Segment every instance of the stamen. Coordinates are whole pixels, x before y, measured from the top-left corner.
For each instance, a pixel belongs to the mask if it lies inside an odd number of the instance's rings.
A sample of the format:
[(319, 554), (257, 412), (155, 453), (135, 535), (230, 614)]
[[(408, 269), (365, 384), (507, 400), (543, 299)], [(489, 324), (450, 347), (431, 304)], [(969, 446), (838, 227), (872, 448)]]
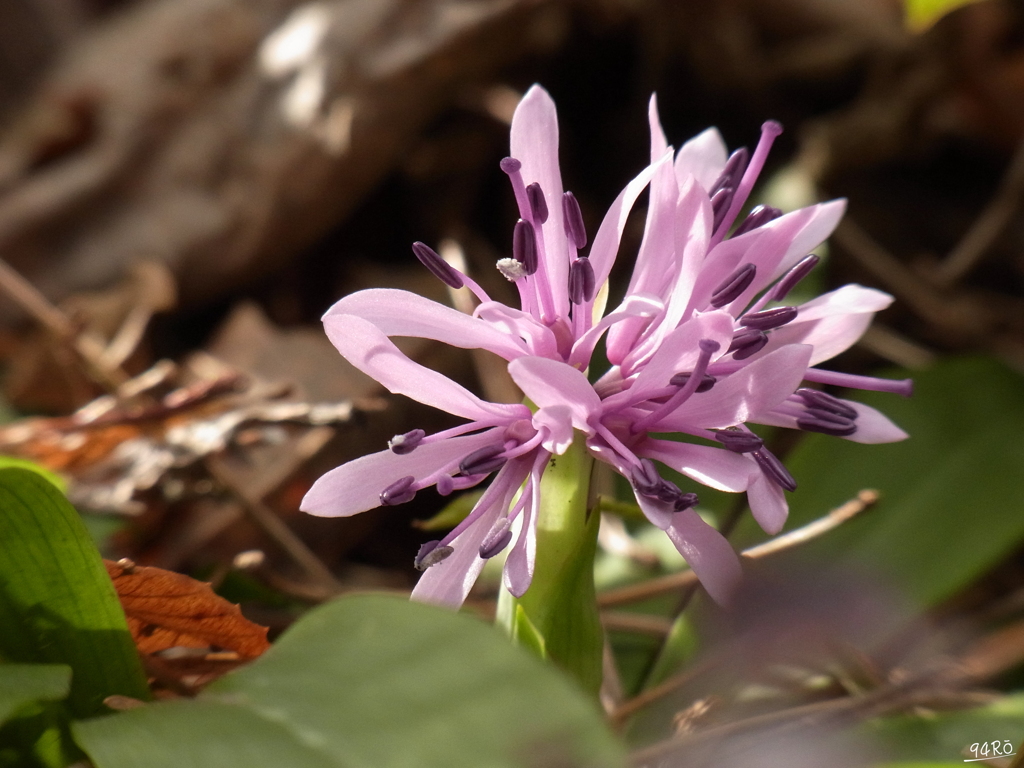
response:
[(782, 131), (782, 127), (777, 121), (766, 121), (762, 126), (760, 139), (740, 180), (735, 186), (735, 191), (729, 209), (720, 227), (714, 232), (709, 247), (712, 248), (722, 240), (747, 199), (763, 167), (771, 146), (775, 139)]
[(414, 476), (406, 476), (394, 482), (388, 486), (379, 494), (379, 498), (382, 505), (392, 506), (408, 502), (414, 498), (416, 491), (410, 488), (415, 482)]
[(790, 306), (784, 306), (747, 314), (740, 318), (740, 324), (745, 327), (765, 331), (783, 326), (797, 317), (798, 308)]
[(400, 455), (405, 455), (413, 451), (420, 443), (426, 435), (425, 431), (421, 429), (415, 429), (403, 434), (395, 435), (388, 443), (389, 449), (394, 453)]
[(520, 218), (515, 225), (513, 236), (513, 258), (522, 264), (525, 275), (532, 275), (538, 270), (537, 250), (534, 227), (531, 223)]
[(710, 199), (713, 215), (713, 225), (712, 230), (715, 231), (720, 227), (728, 211), (734, 192), (734, 187), (724, 187), (713, 194)]
[(894, 380), (809, 368), (804, 372), (804, 380), (816, 383), (856, 389), (894, 393), (907, 397), (911, 396), (913, 389), (913, 379)]
[(454, 478), (449, 475), (441, 475), (436, 482), (436, 491), (442, 496), (449, 496), (455, 488), (455, 483)]
[(448, 286), (455, 289), (463, 287), (464, 283), (464, 276), (441, 258), (439, 254), (423, 242), (417, 241), (412, 244), (412, 249), (416, 257), (427, 269)]
[(717, 431), (714, 436), (717, 441), (721, 442), (726, 449), (732, 452), (743, 454), (760, 450), (763, 446), (763, 440), (755, 434), (743, 430), (735, 429), (726, 429)]
[(544, 194), (538, 182), (534, 182), (526, 186), (526, 191), (534, 221), (539, 224), (543, 224), (548, 220), (549, 213)]
[(414, 565), (417, 570), (424, 571), (428, 568), (441, 562), (449, 557), (454, 552), (454, 548), (450, 546), (439, 546), (440, 541), (436, 540), (424, 544), (420, 547), (414, 560)]
[(820, 258), (814, 254), (809, 254), (802, 259), (781, 278), (776, 284), (770, 295), (772, 301), (782, 301), (795, 286), (805, 277), (809, 274), (820, 261)]
[(740, 267), (718, 286), (714, 291), (709, 304), (716, 309), (732, 302), (749, 287), (756, 275), (756, 266), (751, 263), (746, 263)]
[(479, 556), (484, 559), (489, 559), (500, 553), (510, 542), (513, 535), (510, 529), (511, 521), (506, 517), (501, 517), (492, 527), (490, 531), (484, 539), (479, 549)]
[(505, 278), (511, 282), (516, 282), (528, 275), (522, 263), (512, 258), (501, 258), (496, 264), (497, 269)]
[(737, 237), (748, 232), (760, 227), (781, 216), (782, 212), (780, 209), (766, 205), (758, 205), (752, 209), (748, 215), (734, 231), (731, 237)]
[(578, 305), (588, 302), (593, 298), (595, 287), (595, 276), (593, 268), (588, 258), (580, 257), (570, 265), (568, 281), (568, 292), (571, 303)]
[(473, 451), (461, 460), (459, 464), (460, 472), (464, 475), (473, 475), (488, 474), (504, 465), (508, 458), (500, 455), (505, 449), (503, 443), (484, 447)]
[(755, 460), (764, 474), (779, 486), (785, 490), (792, 492), (797, 489), (797, 484), (786, 468), (777, 457), (765, 447), (750, 454)]
[(578, 250), (584, 248), (588, 242), (581, 210), (577, 200), (572, 192), (566, 191), (563, 195), (562, 203), (563, 209), (563, 222), (566, 234)]
[[(704, 374), (700, 382), (695, 389), (695, 393), (701, 393), (709, 391), (713, 387), (718, 380), (715, 376), (708, 374)], [(680, 387), (684, 387), (692, 374), (688, 372), (674, 374), (669, 381), (670, 385)]]
[(696, 493), (681, 493), (675, 501), (674, 504), (674, 512), (680, 512), (693, 507), (699, 503), (699, 499)]
[(762, 349), (768, 342), (768, 336), (763, 331), (755, 329), (746, 329), (736, 334), (733, 339), (727, 353), (732, 352), (734, 360), (742, 360), (750, 357)]
[(712, 339), (701, 339), (698, 343), (700, 353), (691, 376), (687, 380), (685, 384), (663, 404), (645, 416), (635, 421), (630, 427), (630, 432), (634, 434), (646, 430), (666, 416), (674, 411), (689, 399), (703, 383), (703, 379), (712, 355), (719, 350), (721, 345)]
[(519, 172), (521, 169), (521, 161), (512, 157), (507, 157), (502, 159), (499, 164), (502, 171), (508, 174)]
[(749, 150), (745, 147), (741, 147), (733, 152), (729, 157), (720, 175), (711, 189), (711, 196), (723, 189), (728, 188), (735, 189), (743, 175), (749, 161)]
[(634, 467), (631, 472), (630, 479), (633, 486), (637, 491), (643, 495), (656, 497), (663, 481), (651, 459), (641, 458), (639, 467)]
[(830, 412), (854, 421), (859, 413), (852, 407), (839, 399), (827, 393), (817, 390), (805, 388), (797, 389), (795, 393), (810, 407)]
[(805, 414), (797, 419), (797, 427), (805, 431), (816, 432), (834, 436), (844, 437), (854, 434), (858, 428), (855, 421), (832, 412), (815, 408), (809, 408)]

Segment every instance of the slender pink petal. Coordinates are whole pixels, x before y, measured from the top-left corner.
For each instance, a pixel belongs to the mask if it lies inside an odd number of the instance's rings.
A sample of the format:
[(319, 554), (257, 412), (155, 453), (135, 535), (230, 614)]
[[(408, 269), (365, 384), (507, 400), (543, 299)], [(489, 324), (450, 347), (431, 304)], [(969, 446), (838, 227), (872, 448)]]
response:
[[(846, 200), (842, 198), (811, 206), (807, 209), (812, 213), (803, 228), (794, 234), (792, 243), (772, 275), (763, 275), (766, 279), (764, 286), (781, 276), (812, 250), (816, 248), (830, 236), (840, 221), (846, 209)], [(777, 225), (785, 216), (763, 226), (770, 227)]]
[(714, 361), (726, 353), (733, 335), (733, 319), (727, 312), (713, 311), (694, 318), (667, 335), (636, 378), (632, 390), (635, 394), (648, 390), (666, 386), (673, 375), (692, 370), (700, 354), (699, 343), (703, 338), (719, 343), (719, 351), (711, 356)]
[(345, 314), (358, 316), (370, 322), (388, 336), (400, 336), (428, 338), (466, 349), (486, 349), (508, 360), (530, 352), (520, 338), (476, 317), (470, 316), (414, 293), (395, 289), (370, 289), (357, 292), (343, 298), (329, 309), (324, 318)]
[(544, 325), (530, 314), (497, 302), (483, 302), (475, 309), (474, 315), (504, 333), (517, 340), (522, 339), (529, 350), (528, 354), (554, 358), (559, 356), (557, 339), (551, 329)]
[(710, 596), (720, 604), (728, 604), (742, 578), (742, 568), (737, 554), (722, 534), (709, 525), (691, 508), (675, 514), (672, 523), (665, 531), (677, 549), (690, 566)]
[(345, 517), (380, 506), (379, 494), (389, 485), (403, 477), (412, 476), (418, 479), (423, 478), (479, 448), (492, 444), (502, 435), (489, 430), (481, 433), (454, 437), (421, 445), (408, 454), (399, 455), (387, 450), (361, 457), (335, 468), (319, 478), (303, 498), (300, 509), (311, 514), (328, 517)]
[(603, 334), (625, 320), (631, 319), (643, 323), (664, 311), (664, 306), (660, 300), (653, 296), (640, 294), (626, 296), (617, 309), (607, 315), (598, 323), (581, 336), (573, 345), (568, 362), (575, 367), (586, 367), (589, 363), (595, 347)]
[(527, 486), (530, 496), (523, 510), (520, 531), (517, 539), (507, 558), (504, 573), (504, 582), (506, 587), (513, 596), (520, 597), (524, 594), (531, 584), (535, 568), (537, 539), (536, 524), (540, 501), (540, 478), (549, 457), (543, 453), (538, 455)]
[(656, 94), (652, 94), (649, 102), (648, 117), (651, 141), (651, 151), (650, 160), (652, 164), (659, 158), (664, 155), (669, 148), (668, 142), (661, 125), (658, 111)]
[(671, 468), (704, 485), (726, 492), (740, 492), (746, 490), (751, 470), (750, 460), (740, 455), (721, 448), (649, 438), (636, 448), (637, 455), (659, 461)]
[(681, 187), (687, 175), (692, 175), (706, 193), (718, 178), (724, 168), (728, 155), (726, 145), (717, 129), (709, 128), (683, 144), (678, 153), (675, 162), (675, 170)]
[(572, 414), (572, 423), (575, 428), (589, 434), (593, 431), (588, 419), (600, 407), (600, 400), (585, 376), (578, 370), (564, 363), (539, 357), (523, 357), (511, 362), (508, 368), (510, 375), (528, 399), (541, 408), (558, 405), (567, 406)]
[(547, 435), (542, 442), (542, 446), (547, 452), (559, 455), (563, 454), (573, 442), (574, 432), (572, 421), (572, 410), (569, 406), (559, 404), (539, 408), (533, 419), (533, 425), (539, 431), (546, 431)]
[(878, 444), (902, 441), (910, 436), (883, 414), (871, 407), (860, 403), (844, 400), (843, 402), (852, 407), (858, 412), (856, 422), (858, 429), (854, 434), (846, 438), (851, 441), (864, 444)]
[(494, 422), (495, 418), (517, 418), (524, 407), (495, 404), (483, 401), (464, 388), (437, 372), (416, 363), (401, 353), (385, 334), (369, 321), (352, 315), (331, 315), (324, 320), (325, 331), (333, 344), (345, 358), (357, 368), (379, 382), (392, 393), (405, 395), (420, 402), (468, 419)]
[[(760, 471), (755, 465), (747, 491), (747, 497), (751, 512), (758, 524), (770, 535), (775, 535), (781, 531), (788, 515), (788, 504), (783, 490)], [(755, 464), (751, 459), (750, 463)]]

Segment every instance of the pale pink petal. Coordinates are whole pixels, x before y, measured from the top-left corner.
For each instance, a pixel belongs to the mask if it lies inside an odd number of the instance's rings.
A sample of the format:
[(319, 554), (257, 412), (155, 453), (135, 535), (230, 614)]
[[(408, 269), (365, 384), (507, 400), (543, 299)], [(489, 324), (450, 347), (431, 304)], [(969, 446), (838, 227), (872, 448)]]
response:
[(348, 516), (380, 506), (379, 494), (389, 485), (405, 476), (423, 478), (478, 449), (493, 443), (501, 438), (501, 431), (488, 430), (480, 433), (453, 437), (421, 445), (408, 454), (399, 455), (387, 450), (361, 457), (335, 468), (319, 478), (305, 495), (300, 505), (301, 510), (318, 516), (333, 517)]
[(664, 306), (660, 300), (653, 296), (640, 294), (626, 296), (620, 305), (580, 337), (573, 345), (569, 359), (570, 365), (584, 367), (588, 365), (596, 345), (606, 330), (613, 329), (624, 321), (632, 319), (642, 324), (664, 311)]
[(466, 349), (486, 349), (508, 360), (530, 352), (518, 335), (512, 335), (476, 317), (471, 316), (411, 292), (394, 289), (370, 289), (354, 293), (340, 300), (328, 310), (324, 318), (345, 314), (358, 316), (372, 323), (386, 335), (428, 338)]
[(563, 454), (573, 442), (574, 434), (572, 419), (572, 410), (566, 405), (551, 405), (538, 409), (533, 418), (533, 425), (538, 431), (546, 430), (547, 434), (541, 445), (547, 452), (559, 455)]
[(706, 193), (718, 178), (724, 168), (728, 155), (725, 143), (717, 129), (709, 128), (683, 144), (678, 153), (675, 162), (675, 170), (681, 187), (687, 175), (693, 176)]
[(572, 415), (572, 423), (575, 428), (589, 434), (593, 431), (588, 419), (600, 407), (600, 400), (585, 376), (578, 370), (564, 363), (539, 357), (523, 357), (511, 362), (508, 367), (509, 373), (528, 399), (540, 408), (558, 405), (567, 405)]
[(740, 492), (746, 490), (750, 474), (750, 461), (741, 455), (716, 447), (648, 438), (636, 448), (637, 455), (659, 461), (667, 466), (704, 485), (726, 492)]
[[(807, 210), (811, 211), (811, 217), (799, 231), (794, 234), (792, 243), (772, 275), (764, 275), (767, 279), (764, 285), (772, 282), (795, 265), (798, 261), (825, 241), (832, 233), (844, 214), (846, 207), (846, 200), (842, 198), (810, 206)], [(777, 226), (784, 216), (764, 226), (768, 227)]]
[(505, 586), (513, 596), (520, 597), (525, 593), (531, 584), (535, 568), (537, 539), (536, 524), (540, 502), (540, 476), (546, 464), (548, 457), (541, 453), (536, 461), (528, 487), (530, 497), (523, 510), (520, 531), (517, 539), (507, 558), (503, 575)]
[(878, 444), (902, 441), (910, 436), (876, 409), (863, 404), (843, 399), (844, 403), (854, 408), (858, 413), (856, 420), (857, 430), (854, 434), (845, 438), (851, 441), (866, 444)]
[(674, 515), (672, 523), (665, 531), (677, 549), (687, 562), (711, 597), (720, 604), (727, 604), (738, 586), (742, 578), (742, 568), (737, 554), (722, 534), (704, 521), (694, 510), (688, 509)]
[(665, 530), (670, 527), (676, 514), (673, 503), (663, 501), (640, 494), (634, 489), (634, 496), (638, 505), (645, 516), (651, 523), (660, 529)]
[(661, 125), (658, 111), (656, 94), (652, 94), (649, 103), (648, 115), (651, 143), (651, 153), (650, 160), (652, 164), (665, 153), (669, 148), (668, 142)]
[(696, 363), (700, 354), (699, 342), (705, 339), (717, 342), (720, 350), (711, 356), (714, 361), (726, 353), (733, 336), (733, 317), (724, 311), (713, 311), (695, 317), (667, 335), (639, 373), (631, 389), (636, 394), (647, 390), (666, 386), (673, 375), (677, 373), (691, 371)]
[(497, 329), (501, 332), (524, 342), (530, 354), (552, 358), (559, 356), (557, 339), (550, 329), (527, 312), (496, 302), (483, 302), (474, 311), (474, 315)]
[(477, 520), (451, 542), (454, 551), (448, 558), (424, 571), (411, 594), (413, 600), (457, 609), (462, 605), (483, 568), (486, 561), (479, 556), (479, 548), (494, 524), (505, 510), (500, 504), (492, 504)]
[(754, 467), (747, 490), (747, 499), (753, 516), (760, 526), (770, 535), (775, 535), (782, 530), (788, 515), (788, 504), (783, 490), (757, 467), (755, 463), (751, 460)]
[(411, 360), (400, 351), (381, 330), (367, 320), (351, 315), (331, 315), (324, 319), (325, 330), (330, 340), (343, 356), (358, 369), (376, 380), (392, 393), (405, 395), (420, 402), (468, 419), (494, 422), (495, 418), (519, 418), (523, 406), (494, 404), (483, 401), (464, 388), (442, 375)]

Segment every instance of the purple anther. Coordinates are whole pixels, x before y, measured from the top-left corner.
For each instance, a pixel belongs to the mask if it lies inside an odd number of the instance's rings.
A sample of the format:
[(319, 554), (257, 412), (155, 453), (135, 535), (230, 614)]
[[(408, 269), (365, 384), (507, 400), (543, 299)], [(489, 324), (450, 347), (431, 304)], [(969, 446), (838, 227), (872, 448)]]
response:
[(568, 280), (568, 294), (571, 302), (577, 305), (588, 302), (593, 298), (595, 287), (595, 276), (593, 268), (588, 258), (580, 257), (570, 265)]
[(771, 300), (776, 301), (782, 301), (794, 287), (805, 277), (810, 273), (819, 262), (820, 258), (814, 254), (809, 254), (788, 271), (776, 284), (771, 293)]
[(696, 493), (681, 493), (680, 494), (675, 501), (673, 508), (675, 512), (680, 512), (693, 507), (699, 503), (699, 499)]
[(749, 151), (745, 146), (734, 151), (729, 157), (720, 175), (711, 189), (712, 198), (715, 193), (727, 187), (735, 189), (743, 175), (749, 161)]
[(414, 498), (416, 491), (410, 488), (415, 482), (414, 476), (406, 476), (394, 482), (388, 486), (379, 494), (379, 498), (382, 505), (392, 506), (408, 502)]
[(441, 562), (449, 557), (454, 551), (453, 547), (449, 546), (439, 546), (441, 541), (435, 540), (423, 544), (419, 549), (414, 559), (414, 565), (419, 571), (424, 571), (428, 568)]
[(404, 455), (413, 451), (420, 443), (426, 435), (425, 431), (421, 429), (415, 429), (403, 434), (395, 435), (388, 443), (389, 449), (394, 453), (400, 455)]
[(537, 271), (538, 267), (535, 233), (533, 224), (520, 218), (514, 227), (513, 238), (513, 258), (522, 264), (525, 274), (532, 275)]
[(750, 285), (756, 275), (756, 266), (750, 262), (741, 266), (728, 277), (713, 291), (710, 304), (714, 308), (720, 308), (730, 303), (740, 296)]
[(412, 250), (419, 261), (432, 273), (439, 279), (451, 288), (461, 288), (464, 284), (463, 276), (456, 270), (444, 261), (438, 253), (421, 241), (417, 241), (412, 244)]
[(563, 195), (562, 201), (563, 211), (563, 222), (566, 234), (578, 250), (584, 248), (587, 243), (587, 236), (579, 203), (572, 192), (566, 191)]
[(507, 518), (503, 517), (496, 522), (484, 539), (479, 548), (479, 556), (484, 559), (490, 559), (499, 553), (508, 545), (511, 540), (513, 535), (510, 529), (511, 521)]
[(830, 412), (850, 420), (855, 420), (859, 413), (852, 407), (838, 398), (822, 391), (806, 388), (797, 389), (795, 394), (801, 398), (808, 407)]
[(798, 314), (798, 308), (790, 306), (784, 306), (747, 314), (740, 318), (739, 323), (745, 327), (765, 331), (780, 327), (794, 320)]
[(635, 467), (631, 472), (630, 479), (632, 484), (637, 491), (643, 495), (656, 497), (664, 482), (658, 473), (656, 468), (652, 461), (648, 459), (640, 459), (640, 467)]
[(499, 164), (502, 171), (510, 175), (519, 172), (521, 169), (521, 161), (512, 157), (507, 157), (502, 159)]
[(461, 460), (459, 466), (460, 472), (466, 476), (487, 474), (503, 466), (508, 459), (501, 455), (504, 451), (504, 445), (498, 444), (483, 447), (472, 452)]
[(682, 494), (681, 490), (676, 485), (666, 480), (662, 479), (660, 484), (654, 495), (662, 502), (674, 504)]
[(734, 360), (742, 360), (750, 357), (762, 349), (768, 342), (767, 334), (760, 330), (749, 328), (735, 334), (727, 353), (732, 352)]
[(436, 489), (439, 495), (444, 496), (450, 495), (454, 489), (454, 479), (449, 475), (441, 475), (436, 482)]
[(858, 428), (855, 421), (829, 411), (814, 408), (810, 408), (802, 416), (797, 419), (797, 427), (805, 431), (822, 433), (828, 435), (844, 437), (854, 434)]
[(728, 211), (734, 195), (734, 187), (724, 187), (713, 194), (710, 199), (713, 215), (713, 231), (716, 231), (722, 224)]
[(534, 221), (539, 224), (545, 223), (548, 219), (549, 213), (545, 197), (543, 191), (538, 182), (534, 182), (526, 186), (526, 191)]
[(785, 490), (792, 492), (796, 490), (797, 483), (779, 459), (767, 449), (763, 448), (750, 454), (755, 460), (764, 474), (777, 485)]
[[(714, 386), (717, 381), (716, 377), (710, 374), (704, 374), (700, 382), (694, 392), (701, 393), (708, 391)], [(669, 381), (669, 385), (681, 387), (685, 386), (692, 374), (691, 372), (684, 372), (673, 375)]]
[(726, 429), (715, 432), (715, 439), (722, 443), (727, 450), (737, 453), (749, 453), (760, 450), (763, 446), (763, 440), (755, 434), (746, 431), (734, 429)]
[(737, 237), (762, 226), (767, 223), (781, 216), (782, 212), (780, 209), (766, 205), (758, 205), (752, 209), (748, 215), (740, 225), (733, 232), (732, 237)]

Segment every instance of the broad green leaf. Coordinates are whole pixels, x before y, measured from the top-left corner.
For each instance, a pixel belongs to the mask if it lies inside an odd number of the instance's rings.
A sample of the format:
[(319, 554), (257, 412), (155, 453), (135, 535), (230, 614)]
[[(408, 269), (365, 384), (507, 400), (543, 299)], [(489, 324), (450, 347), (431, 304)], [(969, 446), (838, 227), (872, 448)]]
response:
[(906, 24), (913, 32), (922, 32), (931, 26), (942, 17), (954, 10), (979, 0), (904, 0), (906, 15)]
[[(856, 392), (850, 397), (882, 410), (911, 435), (905, 442), (882, 445), (862, 445), (824, 435), (808, 435), (785, 460), (800, 488), (789, 496), (791, 511), (788, 529), (803, 525), (854, 496), (862, 488), (876, 488), (883, 494), (880, 506), (804, 547), (797, 554), (833, 566), (847, 565), (879, 572), (912, 598), (933, 605), (968, 585), (1024, 543), (1024, 414), (1024, 379), (996, 362), (984, 359), (946, 360), (928, 371), (915, 373), (915, 394), (910, 398), (874, 392)], [(738, 541), (749, 540), (755, 526), (748, 520)]]
[(66, 490), (66, 483), (64, 479), (49, 469), (29, 460), (18, 457), (4, 455), (0, 455), (0, 469), (5, 468), (20, 468), (29, 470), (37, 473), (49, 481), (63, 492)]
[(118, 694), (147, 699), (149, 690), (121, 606), (99, 555), (78, 514), (52, 484), (33, 471), (19, 468), (0, 469), (0, 541), (4, 545), (0, 562), (0, 657), (12, 662), (68, 664), (73, 671), (69, 701), (72, 712), (80, 716), (99, 712), (106, 695)]
[(0, 723), (4, 722), (17, 710), (25, 705), (38, 701), (57, 701), (63, 699), (68, 695), (70, 687), (71, 669), (67, 665), (51, 664), (0, 664)]
[(467, 768), (534, 765), (614, 766), (623, 764), (623, 754), (592, 703), (558, 671), (512, 645), (499, 632), (469, 616), (392, 597), (354, 595), (316, 608), (294, 624), (262, 658), (214, 683), (194, 702), (161, 703), (73, 725), (76, 738), (98, 768), (180, 768), (187, 766), (229, 768), (313, 768), (346, 766)]

